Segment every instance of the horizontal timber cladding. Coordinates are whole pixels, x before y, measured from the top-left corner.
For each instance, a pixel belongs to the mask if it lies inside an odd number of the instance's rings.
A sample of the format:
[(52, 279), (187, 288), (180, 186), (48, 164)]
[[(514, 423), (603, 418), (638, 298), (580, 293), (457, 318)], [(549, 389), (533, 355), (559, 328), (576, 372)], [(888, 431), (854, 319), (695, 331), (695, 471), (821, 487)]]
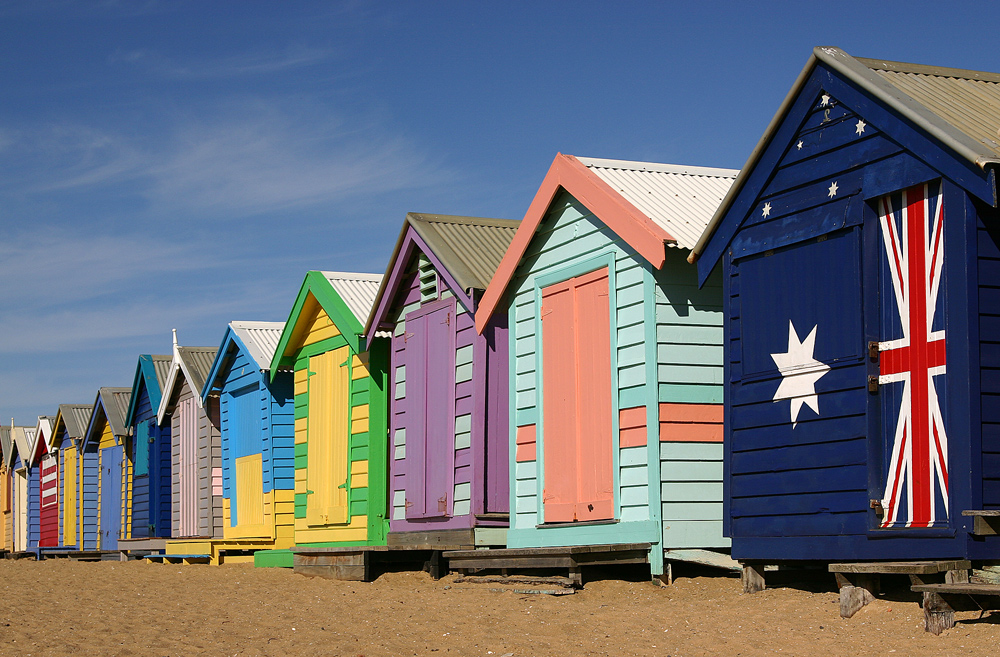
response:
[(186, 379), (178, 387), (174, 409), (171, 414), (172, 474), (172, 503), (171, 536), (175, 538), (194, 537), (222, 537), (222, 464), (217, 401), (207, 400), (205, 408), (199, 407)]
[(979, 326), (980, 342), (979, 347), (982, 420), (982, 491), (983, 509), (1000, 509), (1000, 217), (996, 212), (984, 210), (978, 220), (976, 234), (978, 250), (977, 268), (978, 272)]
[[(871, 61), (862, 61), (850, 80), (818, 50), (815, 67), (807, 71), (774, 123), (774, 132), (753, 163), (705, 252), (703, 275), (718, 261), (724, 274), (726, 308), (727, 401), (724, 452), (729, 474), (724, 499), (734, 558), (771, 560), (824, 559), (841, 561), (964, 558), (997, 552), (993, 537), (970, 540), (971, 523), (962, 510), (1000, 509), (1000, 376), (1000, 297), (997, 211), (975, 199), (995, 195), (994, 169), (978, 167), (934, 137), (914, 129), (891, 95), (876, 97), (864, 90)], [(961, 84), (966, 81), (961, 71), (942, 76)], [(925, 71), (897, 74), (925, 77)]]
[(309, 325), (302, 343), (294, 352), (294, 461), (295, 465), (294, 516), (296, 544), (384, 544), (387, 526), (386, 459), (386, 370), (388, 339), (375, 340), (369, 351), (356, 354), (328, 313), (317, 303), (311, 317), (300, 315), (298, 321)]
[[(489, 410), (491, 395), (506, 394), (507, 380), (487, 379), (501, 359), (506, 360), (506, 340), (499, 351), (475, 331), (474, 318), (464, 304), (468, 302), (463, 291), (451, 288), (450, 277), (437, 272), (442, 263), (416, 249), (388, 311), (391, 328), (390, 451), (391, 532), (448, 530), (473, 527), (490, 521), (477, 521), (476, 514), (507, 511), (509, 504), (505, 429), (506, 407)], [(487, 458), (486, 451), (491, 447), (502, 452), (503, 466)], [(499, 447), (488, 444), (495, 432)], [(500, 331), (495, 327), (489, 328), (491, 338)]]
[[(655, 270), (572, 196), (562, 192), (553, 200), (512, 279), (508, 320), (510, 328), (512, 421), (512, 527), (507, 539), (510, 547), (650, 541), (666, 547), (726, 548), (729, 540), (722, 536), (722, 427), (723, 339), (722, 290), (718, 277), (699, 290), (696, 270), (684, 262), (685, 252), (667, 248), (664, 268)], [(607, 296), (610, 312), (611, 425), (604, 438), (612, 447), (610, 467), (613, 524), (568, 523), (546, 526), (544, 497), (550, 493), (545, 477), (546, 414), (544, 409), (542, 340), (539, 330), (547, 320), (543, 289), (572, 279), (579, 280), (603, 268), (607, 270)]]

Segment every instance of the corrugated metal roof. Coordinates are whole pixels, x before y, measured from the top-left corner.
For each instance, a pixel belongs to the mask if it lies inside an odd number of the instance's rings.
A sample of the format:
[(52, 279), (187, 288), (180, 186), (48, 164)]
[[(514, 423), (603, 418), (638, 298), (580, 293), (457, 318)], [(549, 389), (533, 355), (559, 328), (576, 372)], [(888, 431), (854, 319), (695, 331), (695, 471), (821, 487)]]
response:
[(12, 426), (11, 433), (14, 444), (24, 463), (30, 459), (30, 448), (36, 431), (34, 427), (26, 427)]
[(667, 245), (687, 249), (693, 248), (738, 174), (738, 170), (576, 157), (580, 162), (654, 222), (668, 232), (677, 241)]
[(172, 355), (150, 355), (161, 394), (169, 373), (170, 366), (172, 359)]
[(363, 327), (373, 305), (383, 274), (371, 274), (321, 271), (321, 273), (328, 281), (358, 320)]
[(199, 396), (210, 371), (218, 349), (217, 347), (178, 347), (178, 353), (183, 365), (183, 369), (194, 394)]
[(268, 371), (285, 326), (284, 322), (235, 321), (230, 323), (230, 327), (243, 343), (258, 366), (261, 370)]
[(416, 213), (408, 213), (407, 221), (455, 278), (463, 290), (475, 289), (484, 290), (492, 279), (520, 224), (520, 220), (512, 220)]
[(93, 411), (93, 404), (60, 404), (59, 411), (66, 426), (67, 433), (71, 438), (78, 439), (83, 439)]
[(997, 142), (1000, 123), (1000, 74), (911, 64), (880, 60), (855, 58), (836, 47), (816, 47), (749, 157), (736, 182), (727, 193), (689, 257), (689, 261), (695, 262), (704, 251), (709, 241), (782, 124), (786, 116), (818, 64), (822, 63), (951, 149), (959, 156), (981, 167), (1000, 163), (1000, 147)]
[(128, 434), (125, 419), (131, 394), (131, 388), (117, 387), (102, 387), (99, 391), (101, 401), (107, 420), (111, 427), (113, 433), (117, 436), (124, 436)]
[(6, 426), (0, 426), (0, 449), (2, 449), (3, 464), (8, 464), (11, 462), (12, 450), (12, 444), (10, 432), (10, 428)]
[(858, 58), (857, 61), (872, 70), (882, 78), (939, 117), (953, 129), (980, 144), (984, 153), (995, 159), (1000, 159), (1000, 75), (991, 73), (945, 68), (940, 68), (879, 60)]

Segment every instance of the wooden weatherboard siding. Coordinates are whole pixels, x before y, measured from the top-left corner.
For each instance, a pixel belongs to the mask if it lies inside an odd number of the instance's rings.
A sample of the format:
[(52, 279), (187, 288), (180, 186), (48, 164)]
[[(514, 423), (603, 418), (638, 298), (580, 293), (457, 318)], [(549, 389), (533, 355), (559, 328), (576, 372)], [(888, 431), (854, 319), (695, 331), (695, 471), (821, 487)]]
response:
[(136, 370), (129, 407), (126, 417), (126, 425), (132, 428), (128, 447), (135, 464), (132, 491), (132, 520), (130, 526), (130, 538), (168, 538), (171, 534), (171, 423), (158, 424), (156, 416), (161, 400), (163, 382), (158, 379), (155, 363), (168, 363), (172, 357), (164, 355), (140, 355)]
[(119, 539), (128, 537), (131, 518), (130, 486), (132, 479), (132, 462), (124, 450), (127, 439), (122, 402), (127, 406), (131, 390), (127, 388), (101, 388), (97, 396), (85, 435), (80, 445), (82, 485), (80, 497), (81, 505), (82, 550), (116, 550)]
[[(474, 321), (480, 281), (459, 283), (455, 271), (465, 273), (465, 257), (472, 257), (511, 238), (519, 222), (478, 218), (412, 214), (408, 215), (367, 326), (369, 336), (380, 330), (391, 333), (389, 415), (390, 540), (413, 541), (405, 535), (420, 531), (431, 540), (435, 531), (468, 530), (467, 541), (472, 541), (475, 528), (505, 527), (509, 503), (509, 481), (507, 389), (507, 344), (505, 322), (492, 323), (482, 335), (477, 334)], [(466, 250), (460, 255), (437, 241), (438, 229), (462, 235)]]
[[(588, 181), (560, 174), (567, 188), (541, 189), (538, 195), (549, 199), (536, 217), (526, 216), (519, 231), (530, 230), (509, 264), (506, 258), (493, 283), (507, 286), (504, 290), (488, 289), (483, 301), (494, 299), (508, 319), (511, 374), (509, 378), (512, 511), (508, 547), (535, 547), (647, 542), (654, 546), (650, 558), (654, 574), (663, 571), (663, 548), (726, 549), (729, 543), (722, 535), (722, 465), (720, 412), (708, 413), (706, 407), (721, 408), (723, 380), (721, 286), (717, 280), (699, 290), (695, 268), (686, 264), (684, 250), (660, 247), (659, 256), (649, 247), (647, 231), (611, 230), (634, 221), (635, 210), (605, 219), (592, 211), (572, 194), (577, 189), (607, 213), (618, 213), (619, 201), (597, 201), (597, 196), (615, 193), (601, 186), (596, 192)], [(628, 241), (638, 239), (649, 253), (642, 255)], [(507, 284), (499, 277), (506, 270)]]
[[(1000, 256), (993, 164), (981, 170), (943, 141), (915, 128), (911, 101), (883, 93), (890, 84), (879, 72), (884, 64), (854, 59), (837, 49), (818, 49), (723, 209), (698, 264), (702, 275), (721, 268), (725, 284), (727, 390), (725, 435), (727, 533), (731, 536), (733, 557), (758, 560), (876, 560), (990, 558), (1000, 545), (994, 535), (971, 539), (972, 519), (961, 515), (963, 510), (1000, 509), (1000, 453), (996, 346), (1000, 335), (996, 266)], [(895, 76), (918, 76), (929, 85), (954, 84), (952, 102), (963, 107), (962, 85), (1000, 85), (1000, 76), (885, 63)], [(903, 386), (894, 373), (911, 370), (905, 404), (915, 409), (906, 432), (914, 455), (935, 453), (939, 440), (943, 459), (915, 458), (909, 468), (896, 467), (893, 446), (899, 418), (904, 417)], [(814, 368), (809, 388), (795, 392), (810, 402), (799, 406), (782, 393), (796, 378), (781, 375), (780, 362)], [(950, 135), (946, 120), (924, 107), (919, 120), (931, 116), (943, 135)], [(894, 292), (893, 271), (907, 281), (908, 291), (901, 297)], [(901, 257), (891, 256), (895, 240), (914, 246)], [(924, 277), (937, 270), (940, 283), (931, 293)], [(903, 479), (900, 490), (886, 484), (898, 472)], [(897, 215), (883, 220), (885, 203), (891, 203)], [(903, 316), (910, 326), (907, 341), (901, 340)], [(939, 466), (952, 475), (943, 480), (935, 472)], [(918, 370), (929, 362), (937, 371)], [(931, 429), (926, 418), (939, 418)]]
[(253, 547), (284, 550), (294, 545), (294, 426), (293, 373), (288, 371), (279, 371), (272, 380), (269, 373), (273, 349), (256, 359), (240, 335), (249, 340), (262, 331), (276, 340), (284, 324), (271, 322), (234, 322), (228, 326), (202, 393), (204, 398), (217, 397), (220, 404), (223, 487), (222, 526), (224, 539), (235, 548), (241, 539), (254, 539)]
[(168, 551), (184, 549), (185, 544), (180, 539), (210, 539), (222, 537), (222, 462), (218, 398), (202, 399), (201, 389), (217, 353), (216, 347), (184, 347), (177, 344), (175, 333), (172, 359), (157, 414), (157, 423), (170, 426), (171, 456), (171, 540), (167, 544)]
[(327, 276), (362, 288), (367, 302), (363, 311), (366, 316), (378, 284), (379, 276), (309, 272), (294, 304), (271, 365), (272, 383), (279, 371), (293, 369), (294, 421), (294, 534), (295, 545), (384, 545), (388, 527), (386, 480), (387, 437), (386, 406), (388, 340), (375, 340), (370, 349), (362, 335), (364, 318), (354, 312)]

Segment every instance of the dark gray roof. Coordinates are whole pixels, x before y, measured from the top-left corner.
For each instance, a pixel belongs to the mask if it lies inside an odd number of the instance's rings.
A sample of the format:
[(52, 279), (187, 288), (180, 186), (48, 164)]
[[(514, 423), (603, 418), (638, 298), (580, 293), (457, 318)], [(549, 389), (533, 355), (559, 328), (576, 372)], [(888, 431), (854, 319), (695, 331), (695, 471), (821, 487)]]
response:
[(161, 394), (168, 375), (172, 359), (172, 355), (151, 355), (150, 357), (152, 362)]
[(214, 347), (178, 347), (178, 352), (183, 364), (183, 369), (188, 379), (188, 383), (194, 394), (200, 395), (206, 379), (211, 370), (218, 348)]
[(821, 64), (835, 71), (966, 160), (982, 168), (1000, 163), (1000, 74), (852, 57), (842, 50), (834, 47), (817, 47), (761, 138), (688, 259), (693, 263), (702, 252), (722, 218), (727, 212), (777, 131), (790, 108), (817, 65)]
[(131, 388), (117, 387), (102, 387), (99, 392), (100, 398), (113, 434), (117, 436), (124, 436), (128, 434), (125, 419), (131, 394)]
[(67, 434), (72, 438), (79, 439), (83, 438), (90, 420), (93, 409), (93, 404), (61, 404), (59, 407), (59, 412), (66, 427)]
[(11, 462), (12, 450), (12, 443), (10, 433), (10, 428), (6, 426), (0, 426), (0, 449), (2, 449), (2, 453), (3, 463), (8, 464)]
[(455, 278), (463, 290), (476, 289), (485, 290), (492, 279), (520, 224), (520, 220), (512, 220), (416, 213), (407, 213), (406, 221), (423, 240), (434, 254)]

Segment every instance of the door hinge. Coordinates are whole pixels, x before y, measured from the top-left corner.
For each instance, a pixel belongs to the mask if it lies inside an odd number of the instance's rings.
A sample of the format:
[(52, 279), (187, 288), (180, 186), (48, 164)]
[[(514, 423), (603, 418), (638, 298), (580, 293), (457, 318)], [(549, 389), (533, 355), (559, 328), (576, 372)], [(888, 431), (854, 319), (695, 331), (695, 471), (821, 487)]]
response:
[(878, 393), (879, 389), (879, 377), (876, 375), (869, 375), (867, 388), (869, 393)]
[(884, 516), (885, 512), (882, 505), (882, 501), (878, 499), (870, 499), (870, 508), (874, 509), (876, 515), (880, 517)]
[(868, 346), (869, 358), (873, 361), (877, 362), (879, 358), (880, 347), (880, 343), (877, 341), (869, 341)]

